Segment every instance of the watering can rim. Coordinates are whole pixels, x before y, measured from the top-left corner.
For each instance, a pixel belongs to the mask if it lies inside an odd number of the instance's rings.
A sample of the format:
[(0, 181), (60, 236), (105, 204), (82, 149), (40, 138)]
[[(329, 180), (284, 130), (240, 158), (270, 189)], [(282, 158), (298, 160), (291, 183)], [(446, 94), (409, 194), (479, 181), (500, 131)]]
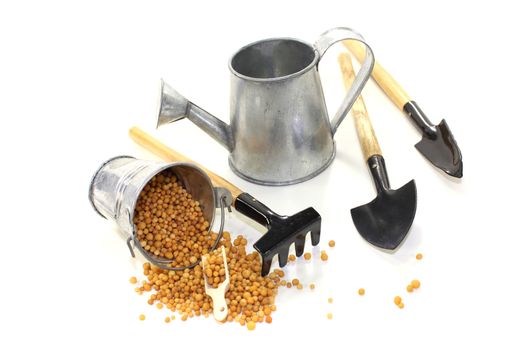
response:
[[(313, 66), (317, 65), (320, 60), (320, 55), (317, 49), (311, 44), (307, 42), (300, 39), (289, 37), (273, 37), (259, 40), (252, 42), (243, 46), (234, 53), (230, 58), (228, 62), (228, 67), (231, 73), (235, 76), (239, 78), (247, 81), (258, 82), (273, 82), (285, 80), (293, 78), (302, 75), (311, 70)], [(312, 60), (307, 66), (296, 72), (290, 74), (272, 78), (257, 78), (241, 74), (233, 68), (232, 63), (233, 59), (241, 52), (246, 49), (257, 44), (272, 41), (279, 41), (293, 41), (298, 42), (306, 46), (311, 49), (314, 54), (314, 58)]]

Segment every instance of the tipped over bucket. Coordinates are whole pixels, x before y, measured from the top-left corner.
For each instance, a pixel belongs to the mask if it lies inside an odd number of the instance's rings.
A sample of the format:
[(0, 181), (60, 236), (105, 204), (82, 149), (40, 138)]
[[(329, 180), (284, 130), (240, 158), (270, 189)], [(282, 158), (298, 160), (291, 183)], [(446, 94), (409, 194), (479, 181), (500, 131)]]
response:
[[(209, 178), (204, 171), (192, 164), (179, 162), (167, 163), (136, 159), (129, 156), (118, 156), (103, 163), (93, 176), (89, 190), (89, 199), (95, 211), (105, 218), (116, 223), (120, 231), (126, 239), (132, 256), (134, 256), (132, 244), (151, 262), (159, 267), (177, 270), (194, 267), (198, 262), (190, 266), (178, 267), (172, 265), (173, 260), (165, 259), (154, 255), (143, 248), (137, 238), (137, 228), (134, 222), (135, 210), (141, 193), (145, 186), (157, 175), (165, 172), (175, 176), (180, 184), (200, 206), (204, 218), (209, 224), (207, 234), (211, 234), (216, 208), (231, 204), (231, 195), (223, 201), (218, 199), (219, 195), (222, 199), (229, 196), (221, 189), (214, 188)], [(216, 242), (211, 249), (215, 248), (223, 232), (219, 232)], [(220, 218), (224, 221), (224, 214)]]

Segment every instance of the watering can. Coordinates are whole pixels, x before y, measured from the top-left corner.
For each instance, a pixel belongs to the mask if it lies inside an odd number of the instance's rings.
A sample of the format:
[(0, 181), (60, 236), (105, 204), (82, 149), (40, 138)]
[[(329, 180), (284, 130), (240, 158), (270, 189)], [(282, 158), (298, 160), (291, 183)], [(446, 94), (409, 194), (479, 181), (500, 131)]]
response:
[[(187, 118), (211, 136), (230, 152), (229, 164), (233, 172), (242, 178), (251, 182), (266, 185), (288, 185), (308, 180), (320, 173), (330, 165), (335, 156), (334, 134), (356, 100), (372, 72), (374, 61), (373, 53), (361, 35), (351, 29), (342, 27), (329, 30), (322, 34), (314, 45), (292, 38), (276, 38), (257, 41), (242, 48), (228, 61), (231, 74), (230, 93), (230, 125), (225, 123), (187, 99), (162, 81), (160, 106), (157, 126)], [(329, 119), (318, 70), (320, 59), (331, 45), (341, 40), (355, 40), (364, 46), (366, 54), (357, 76), (334, 117)]]

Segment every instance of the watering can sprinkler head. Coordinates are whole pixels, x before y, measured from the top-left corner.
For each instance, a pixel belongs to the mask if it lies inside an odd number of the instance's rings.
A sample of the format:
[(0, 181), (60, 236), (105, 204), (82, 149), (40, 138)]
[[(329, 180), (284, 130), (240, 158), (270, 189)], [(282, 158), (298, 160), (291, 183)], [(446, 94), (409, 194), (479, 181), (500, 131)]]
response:
[(231, 152), (233, 148), (232, 134), (230, 126), (201, 108), (192, 103), (161, 79), (160, 101), (157, 125), (157, 127), (177, 121), (184, 118), (187, 118), (213, 138)]
[(187, 115), (190, 104), (189, 101), (161, 79), (160, 86), (160, 97), (158, 109), (158, 115), (157, 128), (163, 125), (182, 119)]

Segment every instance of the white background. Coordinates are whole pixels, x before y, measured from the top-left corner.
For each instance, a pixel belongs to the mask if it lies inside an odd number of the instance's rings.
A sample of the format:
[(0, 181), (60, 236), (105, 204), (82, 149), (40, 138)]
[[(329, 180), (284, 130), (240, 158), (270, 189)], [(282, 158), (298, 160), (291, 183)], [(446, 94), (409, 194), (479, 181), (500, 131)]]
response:
[[(146, 348), (318, 348), (476, 348), (524, 348), (523, 329), (525, 314), (523, 200), (522, 160), (524, 120), (523, 103), (523, 12), (515, 2), (489, 2), (322, 1), (264, 1), (231, 2), (108, 2), (2, 1), (0, 5), (0, 57), (1, 193), (0, 348)], [(349, 210), (372, 199), (376, 195), (360, 152), (352, 121), (346, 119), (336, 135), (338, 154), (332, 166), (316, 178), (300, 185), (276, 188), (253, 185), (234, 176), (227, 165), (227, 151), (186, 120), (155, 131), (158, 84), (161, 77), (186, 96), (227, 122), (229, 110), (229, 57), (242, 45), (267, 37), (288, 36), (314, 42), (320, 33), (334, 26), (350, 26), (363, 34), (375, 51), (376, 57), (414, 98), (436, 124), (445, 116), (464, 154), (464, 179), (457, 182), (435, 170), (413, 147), (421, 135), (372, 82), (363, 92), (383, 150), (393, 187), (399, 187), (414, 177), (418, 187), (418, 211), (408, 240), (394, 255), (380, 252), (363, 241), (352, 224)], [(281, 213), (291, 214), (312, 205), (323, 215), (321, 249), (327, 249), (330, 261), (321, 265), (316, 247), (314, 261), (293, 263), (285, 268), (288, 278), (298, 276), (305, 284), (316, 283), (315, 291), (281, 290), (272, 325), (262, 324), (252, 333), (236, 324), (218, 325), (212, 318), (163, 323), (166, 313), (146, 304), (146, 297), (137, 296), (127, 279), (140, 275), (141, 258), (133, 260), (114, 226), (94, 213), (87, 200), (90, 176), (105, 159), (122, 154), (153, 159), (128, 139), (127, 129), (136, 123), (173, 147), (209, 167)], [(343, 48), (332, 48), (320, 65), (329, 112), (333, 115), (344, 92), (335, 57)], [(227, 216), (229, 230), (257, 239), (261, 230), (234, 213)], [(420, 279), (423, 287), (411, 296), (403, 290), (412, 278)], [(391, 300), (398, 294), (404, 297), (405, 310), (398, 310)], [(336, 239), (337, 247), (327, 248), (328, 239)], [(366, 287), (366, 295), (360, 298), (355, 291)], [(425, 255), (421, 262), (413, 258), (418, 251)], [(325, 318), (327, 311), (335, 314), (332, 322)], [(137, 321), (140, 313), (146, 313), (146, 322)]]

